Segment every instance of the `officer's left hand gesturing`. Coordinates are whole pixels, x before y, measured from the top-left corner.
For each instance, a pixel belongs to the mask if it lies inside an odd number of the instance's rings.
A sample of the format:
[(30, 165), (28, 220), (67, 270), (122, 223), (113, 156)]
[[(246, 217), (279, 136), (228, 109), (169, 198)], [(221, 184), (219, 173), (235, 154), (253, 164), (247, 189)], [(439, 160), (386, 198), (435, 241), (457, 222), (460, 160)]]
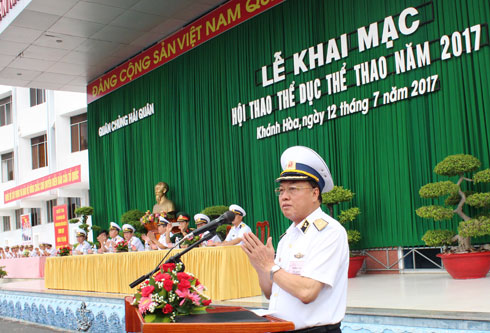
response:
[(245, 233), (242, 240), (243, 240), (242, 248), (248, 256), (251, 264), (258, 271), (269, 272), (271, 268), (274, 264), (274, 256), (275, 252), (272, 243), (272, 239), (273, 238), (269, 237), (265, 246), (257, 236), (252, 233)]

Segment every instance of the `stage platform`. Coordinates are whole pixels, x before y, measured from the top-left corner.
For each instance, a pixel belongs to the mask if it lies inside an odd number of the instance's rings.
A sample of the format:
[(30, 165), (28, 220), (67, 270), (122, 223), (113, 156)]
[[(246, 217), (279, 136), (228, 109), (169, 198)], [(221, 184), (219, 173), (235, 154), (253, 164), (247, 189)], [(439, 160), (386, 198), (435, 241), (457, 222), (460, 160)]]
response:
[[(468, 280), (454, 280), (446, 273), (408, 273), (384, 275), (380, 274), (363, 274), (349, 281), (347, 314), (342, 326), (343, 333), (358, 332), (409, 332), (420, 333), (430, 332), (439, 333), (446, 332), (477, 333), (490, 332), (490, 277)], [(63, 305), (77, 318), (77, 309), (72, 306), (80, 307), (82, 301), (86, 303), (86, 308), (94, 319), (91, 332), (124, 332), (123, 298), (125, 294), (98, 293), (51, 290), (45, 289), (43, 279), (13, 280), (4, 279), (0, 284), (0, 316), (11, 317), (2, 310), (7, 296), (11, 300), (17, 299), (21, 302), (14, 302), (14, 315), (18, 306), (26, 304), (33, 308), (28, 302), (36, 298), (54, 301), (50, 311), (54, 314), (63, 315), (67, 321), (66, 310), (56, 310), (56, 306)], [(252, 297), (212, 303), (218, 305), (243, 306), (249, 308), (268, 308), (268, 301), (262, 296)], [(47, 325), (55, 326), (56, 320), (47, 320)], [(72, 326), (65, 325), (67, 329), (76, 329), (77, 321)]]

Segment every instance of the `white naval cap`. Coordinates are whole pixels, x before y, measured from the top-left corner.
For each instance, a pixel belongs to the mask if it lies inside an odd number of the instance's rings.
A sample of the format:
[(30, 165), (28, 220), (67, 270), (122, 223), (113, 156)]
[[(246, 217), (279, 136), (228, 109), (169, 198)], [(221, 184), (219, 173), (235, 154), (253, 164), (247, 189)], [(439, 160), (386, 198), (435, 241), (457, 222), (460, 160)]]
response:
[(157, 218), (159, 219), (157, 223), (157, 225), (165, 225), (169, 223), (171, 223), (163, 216), (161, 215)]
[(75, 231), (77, 237), (80, 236), (85, 236), (86, 238), (86, 231), (82, 229), (78, 228)]
[(196, 224), (205, 223), (209, 223), (210, 221), (209, 217), (207, 215), (199, 213), (194, 215), (194, 220)]
[(119, 231), (121, 230), (121, 228), (118, 224), (114, 222), (110, 222), (110, 228), (108, 229), (115, 229)]
[(281, 172), (280, 177), (276, 179), (277, 182), (291, 180), (313, 180), (318, 184), (322, 194), (331, 191), (333, 188), (333, 180), (327, 165), (321, 156), (313, 150), (307, 147), (301, 146), (294, 146), (286, 149), (281, 156), (281, 164), (283, 171)]
[(235, 204), (233, 204), (229, 206), (229, 210), (236, 214), (237, 215), (244, 216), (242, 217), (246, 216), (246, 214), (245, 210), (241, 207)]
[(130, 232), (134, 233), (135, 232), (135, 228), (131, 225), (129, 224), (125, 224), (122, 226), (123, 232)]

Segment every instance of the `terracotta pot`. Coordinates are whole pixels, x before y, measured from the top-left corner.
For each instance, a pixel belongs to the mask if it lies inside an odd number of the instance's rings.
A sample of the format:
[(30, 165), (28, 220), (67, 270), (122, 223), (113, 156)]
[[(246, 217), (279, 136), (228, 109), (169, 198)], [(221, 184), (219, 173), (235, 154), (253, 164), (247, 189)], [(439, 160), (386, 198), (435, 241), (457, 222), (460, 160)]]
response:
[(486, 276), (490, 269), (490, 250), (485, 252), (464, 253), (448, 254), (439, 254), (436, 256), (441, 258), (444, 266), (448, 273), (455, 279), (471, 279), (482, 278)]
[(357, 275), (363, 264), (366, 257), (367, 256), (353, 256), (355, 257), (350, 257), (349, 264), (348, 274), (348, 278), (353, 278)]

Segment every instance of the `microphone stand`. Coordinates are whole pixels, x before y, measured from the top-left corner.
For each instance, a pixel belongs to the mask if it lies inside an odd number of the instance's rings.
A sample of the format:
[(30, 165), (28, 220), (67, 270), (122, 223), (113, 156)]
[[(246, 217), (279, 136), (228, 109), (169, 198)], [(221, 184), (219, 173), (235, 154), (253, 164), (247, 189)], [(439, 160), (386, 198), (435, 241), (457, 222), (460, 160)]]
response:
[[(201, 238), (200, 240), (194, 243), (180, 252), (174, 255), (168, 259), (165, 263), (176, 263), (181, 262), (180, 257), (205, 241), (209, 240), (216, 235), (216, 229), (212, 230), (209, 230), (209, 233)], [(167, 253), (160, 263), (156, 267), (155, 269), (148, 273), (142, 276), (130, 284), (130, 289), (135, 287), (145, 280), (149, 278), (154, 274), (160, 269), (160, 265), (165, 258), (174, 248), (171, 248)], [(184, 237), (181, 241), (185, 239)], [(185, 269), (185, 266), (182, 267)], [(178, 243), (177, 245), (181, 242)]]

